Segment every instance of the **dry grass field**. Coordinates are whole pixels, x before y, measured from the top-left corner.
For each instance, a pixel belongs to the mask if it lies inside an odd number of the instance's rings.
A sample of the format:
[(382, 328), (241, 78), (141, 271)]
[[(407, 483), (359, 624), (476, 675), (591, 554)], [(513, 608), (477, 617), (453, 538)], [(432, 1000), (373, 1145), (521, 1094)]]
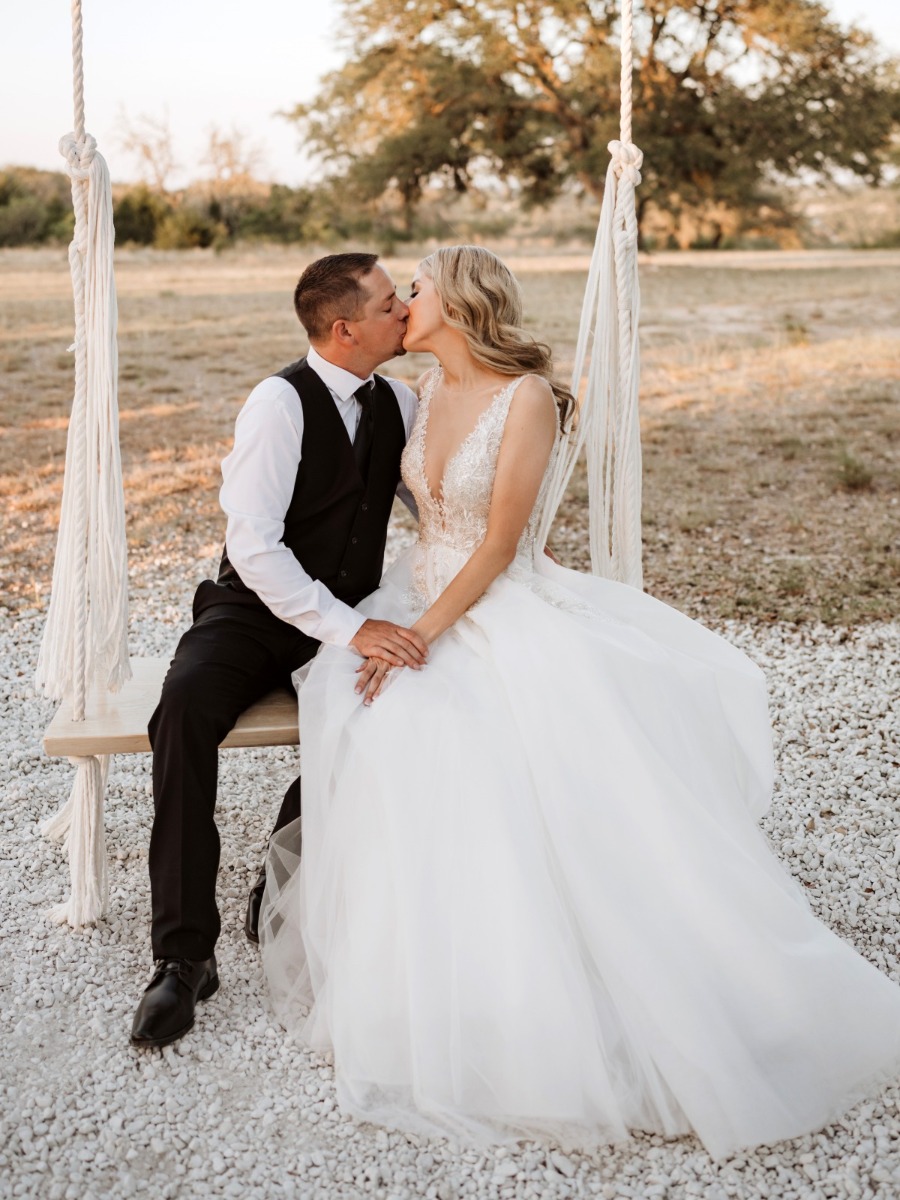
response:
[[(644, 507), (647, 589), (695, 616), (851, 624), (895, 616), (900, 608), (900, 252), (657, 254), (642, 261)], [(292, 286), (308, 257), (291, 249), (228, 253), (124, 251), (118, 255), (121, 429), (132, 567), (149, 571), (173, 544), (206, 556), (222, 542), (223, 522), (218, 506), (219, 463), (229, 447), (236, 411), (255, 382), (305, 351), (291, 307)], [(49, 587), (72, 385), (72, 301), (64, 251), (0, 251), (0, 491), (5, 519), (0, 568), (6, 607), (44, 605)], [(554, 346), (562, 377), (568, 374), (587, 264), (585, 255), (510, 258), (525, 287), (529, 327)], [(568, 565), (586, 566), (584, 486), (576, 477), (552, 545)], [(387, 369), (409, 380), (425, 365), (412, 355)], [(414, 259), (387, 261), (402, 287), (410, 280)]]

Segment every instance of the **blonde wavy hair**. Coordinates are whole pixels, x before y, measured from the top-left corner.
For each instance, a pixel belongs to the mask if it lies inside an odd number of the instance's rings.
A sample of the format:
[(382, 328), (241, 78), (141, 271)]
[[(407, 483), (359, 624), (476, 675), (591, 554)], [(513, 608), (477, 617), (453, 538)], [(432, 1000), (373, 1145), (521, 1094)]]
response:
[(559, 413), (560, 429), (565, 432), (575, 408), (575, 402), (571, 392), (553, 379), (552, 355), (549, 346), (536, 340), (522, 328), (523, 300), (519, 283), (501, 259), (485, 248), (472, 245), (458, 245), (439, 248), (421, 262), (420, 266), (432, 279), (440, 302), (442, 315), (447, 324), (463, 333), (472, 356), (481, 364), (504, 375), (534, 374), (544, 378), (552, 389)]

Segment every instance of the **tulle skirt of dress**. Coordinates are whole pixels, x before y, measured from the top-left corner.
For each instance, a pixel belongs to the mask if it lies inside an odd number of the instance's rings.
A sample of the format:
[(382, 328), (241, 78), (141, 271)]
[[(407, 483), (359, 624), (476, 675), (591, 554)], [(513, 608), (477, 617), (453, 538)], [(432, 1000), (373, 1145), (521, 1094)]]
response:
[[(344, 1111), (389, 1127), (483, 1143), (533, 1136), (584, 1149), (626, 1138), (630, 1130), (697, 1134), (713, 1156), (819, 1129), (900, 1071), (900, 989), (813, 916), (805, 896), (774, 856), (756, 823), (770, 801), (772, 753), (763, 674), (740, 650), (662, 603), (631, 588), (541, 562), (536, 571), (502, 576), (464, 618), (434, 644), (426, 669), (395, 672), (384, 694), (366, 709), (353, 689), (358, 658), (344, 648), (324, 647), (301, 687), (303, 854), (298, 869), (295, 824), (272, 845), (261, 938), (265, 973), (278, 1018), (301, 1043), (333, 1052), (339, 1103)], [(379, 590), (359, 607), (368, 615), (409, 624), (414, 567), (451, 576), (460, 565), (414, 546), (388, 571)]]

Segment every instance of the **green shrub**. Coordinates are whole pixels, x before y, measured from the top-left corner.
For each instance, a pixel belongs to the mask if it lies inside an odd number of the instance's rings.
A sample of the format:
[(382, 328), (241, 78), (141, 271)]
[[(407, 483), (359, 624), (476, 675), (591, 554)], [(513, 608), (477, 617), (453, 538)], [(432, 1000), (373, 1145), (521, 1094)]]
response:
[(227, 240), (227, 230), (224, 225), (215, 221), (206, 213), (194, 207), (183, 206), (167, 214), (157, 228), (154, 243), (158, 247), (163, 249), (206, 248)]
[(46, 206), (35, 196), (15, 196), (0, 208), (0, 246), (19, 246), (44, 241), (48, 224)]
[(306, 240), (306, 229), (312, 212), (314, 197), (307, 189), (275, 184), (264, 202), (248, 202), (236, 213), (235, 236), (256, 239), (268, 239), (286, 243), (294, 243)]
[(74, 220), (71, 201), (71, 190), (67, 176), (61, 173), (40, 171), (36, 169), (12, 167), (0, 173), (0, 246), (16, 246), (70, 238)]
[(171, 205), (158, 193), (152, 191), (145, 185), (140, 185), (125, 192), (114, 205), (114, 222), (116, 230), (116, 242), (120, 245), (131, 243), (150, 245), (155, 242), (160, 227), (173, 210)]

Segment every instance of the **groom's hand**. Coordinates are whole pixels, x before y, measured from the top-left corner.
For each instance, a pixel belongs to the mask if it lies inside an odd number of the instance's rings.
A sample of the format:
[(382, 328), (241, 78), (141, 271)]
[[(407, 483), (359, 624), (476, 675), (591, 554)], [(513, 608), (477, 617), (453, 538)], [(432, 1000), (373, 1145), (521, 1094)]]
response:
[(408, 666), (419, 670), (427, 660), (428, 646), (422, 637), (412, 630), (388, 621), (373, 620), (368, 619), (360, 628), (350, 644), (361, 656), (367, 659), (373, 657), (379, 658), (394, 666)]

